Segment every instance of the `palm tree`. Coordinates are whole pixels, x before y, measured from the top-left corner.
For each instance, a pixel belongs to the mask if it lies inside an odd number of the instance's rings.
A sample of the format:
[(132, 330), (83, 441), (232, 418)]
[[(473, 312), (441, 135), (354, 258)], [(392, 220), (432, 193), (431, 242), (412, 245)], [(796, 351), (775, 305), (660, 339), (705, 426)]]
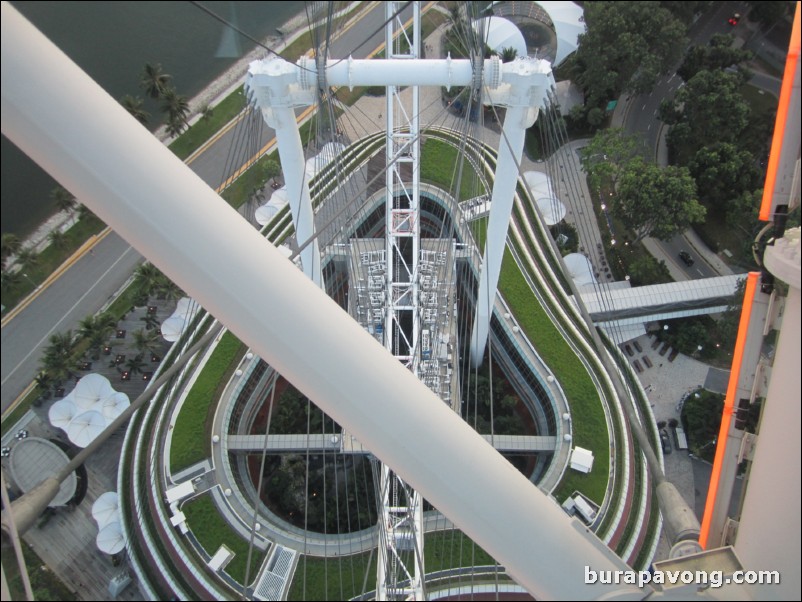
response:
[(113, 318), (108, 313), (94, 315), (89, 315), (79, 322), (79, 334), (88, 341), (88, 347), (92, 352), (93, 359), (98, 359), (100, 356), (100, 351), (105, 344), (106, 340), (113, 330), (116, 323)]
[(185, 296), (183, 290), (176, 284), (163, 274), (157, 285), (157, 292), (160, 299), (175, 300)]
[(188, 124), (188, 118), (190, 111), (188, 100), (185, 96), (178, 94), (174, 88), (171, 87), (164, 90), (162, 94), (162, 111), (167, 114), (167, 122), (168, 128), (178, 126), (179, 131)]
[(145, 365), (144, 359), (141, 353), (128, 359), (125, 364), (126, 369), (132, 374), (141, 373), (142, 369)]
[(163, 95), (168, 86), (171, 76), (163, 71), (159, 63), (154, 64), (146, 63), (140, 75), (140, 86), (149, 97), (153, 99), (158, 99)]
[(162, 351), (161, 337), (159, 332), (155, 330), (140, 329), (133, 332), (133, 338), (132, 340), (134, 348), (142, 355), (146, 353), (154, 354), (158, 354)]
[(37, 385), (41, 391), (41, 397), (45, 399), (49, 398), (51, 394), (51, 388), (54, 383), (52, 376), (46, 371), (41, 371), (34, 379)]
[(2, 257), (3, 261), (10, 256), (18, 253), (21, 247), (22, 243), (21, 239), (16, 234), (10, 233), (4, 233), (2, 236)]
[(67, 246), (68, 238), (64, 232), (59, 229), (55, 229), (48, 234), (48, 238), (50, 242), (56, 249), (63, 250)]
[(184, 128), (184, 123), (178, 119), (170, 119), (166, 124), (166, 131), (169, 136), (174, 138), (180, 135)]
[(18, 251), (16, 263), (20, 265), (20, 266), (23, 271), (36, 266), (39, 261), (39, 256), (32, 248), (23, 248)]
[(155, 265), (149, 262), (147, 262), (140, 265), (135, 272), (135, 281), (138, 287), (139, 295), (148, 298), (158, 284), (161, 273)]
[(143, 125), (147, 125), (150, 114), (143, 107), (144, 102), (141, 98), (128, 95), (126, 95), (121, 98), (120, 102), (125, 109), (136, 119)]
[(56, 383), (60, 383), (74, 374), (72, 369), (74, 364), (75, 341), (71, 329), (63, 333), (56, 333), (49, 338), (49, 344), (44, 350), (44, 354), (41, 361), (41, 370), (51, 375), (53, 379)]
[(76, 198), (67, 190), (61, 186), (57, 186), (51, 190), (50, 197), (55, 203), (59, 211), (65, 211), (71, 214), (75, 211), (77, 204)]
[(516, 48), (510, 47), (503, 47), (500, 53), (498, 53), (503, 63), (511, 62), (517, 58), (518, 52)]
[(0, 283), (3, 291), (9, 291), (17, 286), (22, 282), (21, 275), (20, 271), (12, 272), (4, 269), (0, 276)]

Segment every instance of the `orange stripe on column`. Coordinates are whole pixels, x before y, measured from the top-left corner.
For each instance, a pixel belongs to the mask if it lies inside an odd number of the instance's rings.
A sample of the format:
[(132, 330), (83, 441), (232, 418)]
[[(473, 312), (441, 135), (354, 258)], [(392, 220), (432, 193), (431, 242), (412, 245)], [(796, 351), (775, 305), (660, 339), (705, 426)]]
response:
[(733, 414), (745, 347), (755, 294), (759, 277), (759, 272), (750, 272), (747, 277), (746, 285), (738, 331), (733, 357), (732, 367), (726, 395), (711, 476), (700, 533), (699, 542), (702, 547), (706, 549), (710, 532), (711, 524), (716, 501), (727, 444), (728, 435)]
[(762, 200), (758, 220), (767, 221), (771, 219), (772, 200), (776, 183), (776, 179), (790, 105), (791, 94), (800, 52), (800, 2), (797, 2), (791, 37), (780, 94), (772, 142)]

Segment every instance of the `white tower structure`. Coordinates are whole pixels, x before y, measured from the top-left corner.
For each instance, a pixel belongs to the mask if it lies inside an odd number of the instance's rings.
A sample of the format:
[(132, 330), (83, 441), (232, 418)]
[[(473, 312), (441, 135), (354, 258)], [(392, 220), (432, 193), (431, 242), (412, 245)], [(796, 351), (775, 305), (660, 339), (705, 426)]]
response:
[[(314, 61), (303, 58), (295, 65), (274, 57), (250, 64), (247, 88), (269, 125), (275, 128), (278, 147), (287, 182), (298, 243), (303, 245), (314, 232), (313, 214), (303, 153), (292, 108), (314, 103), (316, 85), (386, 86), (386, 137), (385, 252), (383, 326), (385, 346), (400, 363), (421, 378), (420, 253), (420, 146), (418, 85), (483, 87), (486, 91), (485, 102), (507, 107), (493, 190), (487, 240), (481, 275), (471, 354), (477, 366), (481, 361), (487, 337), (509, 222), (526, 128), (532, 125), (554, 82), (549, 62), (526, 58), (504, 65), (495, 57), (483, 61), (459, 60), (425, 60), (420, 58), (420, 3), (413, 3), (413, 25), (405, 30), (399, 16), (401, 3), (387, 2), (386, 7), (386, 60), (353, 60), (327, 61), (323, 75)], [(410, 597), (423, 600), (424, 556), (422, 498), (384, 463), (381, 469), (377, 597), (383, 599)], [(305, 273), (320, 285), (320, 252), (315, 241), (304, 249), (302, 260)], [(400, 97), (400, 86), (408, 87), (412, 97), (407, 107)], [(412, 552), (413, 564), (402, 562), (402, 553)]]
[[(419, 377), (420, 353), (418, 342), (420, 334), (419, 288), (420, 222), (420, 185), (419, 86), (411, 86), (411, 106), (404, 106), (398, 86), (388, 85), (386, 93), (386, 163), (385, 228), (387, 295), (385, 303), (385, 345), (393, 356)], [(410, 598), (424, 600), (423, 500), (420, 494), (407, 484), (386, 464), (381, 464), (379, 500), (380, 504), (377, 576), (377, 600)], [(418, 62), (420, 58), (420, 3), (412, 2), (413, 16), (411, 31), (405, 31), (400, 15), (401, 2), (385, 2), (385, 52), (387, 59)], [(412, 567), (403, 561), (405, 551), (413, 552)], [(411, 167), (411, 177), (407, 177), (405, 166)], [(406, 330), (404, 324), (411, 324), (411, 329)]]

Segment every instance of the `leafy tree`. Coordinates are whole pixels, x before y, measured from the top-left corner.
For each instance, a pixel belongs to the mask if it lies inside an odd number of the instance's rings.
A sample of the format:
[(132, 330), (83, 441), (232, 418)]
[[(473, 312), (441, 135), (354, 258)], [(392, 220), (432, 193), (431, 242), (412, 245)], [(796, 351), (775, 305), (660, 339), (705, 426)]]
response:
[(71, 214), (74, 212), (77, 207), (77, 202), (75, 197), (67, 190), (61, 186), (57, 186), (50, 191), (50, 198), (54, 201), (56, 206), (59, 211), (65, 211)]
[(676, 1), (661, 1), (660, 5), (671, 12), (675, 17), (686, 25), (690, 25), (695, 15), (705, 9), (710, 3), (706, 1), (689, 1), (680, 0)]
[(579, 36), (579, 44), (576, 55), (574, 79), (585, 92), (587, 106), (601, 108), (610, 100), (618, 97), (622, 92), (643, 93), (652, 89), (658, 76), (669, 73), (680, 59), (686, 43), (686, 26), (668, 10), (652, 2), (635, 1), (625, 2), (600, 2), (586, 3), (584, 14), (587, 31)]
[(2, 236), (2, 257), (3, 261), (11, 255), (16, 255), (20, 250), (22, 245), (22, 241), (16, 234), (10, 233), (4, 233)]
[(750, 106), (741, 94), (740, 89), (744, 82), (743, 77), (739, 74), (717, 71), (702, 70), (695, 75), (677, 93), (672, 101), (664, 101), (660, 108), (660, 119), (672, 126), (667, 139), (670, 148), (681, 164), (685, 163), (703, 146), (723, 142), (736, 143), (748, 126), (750, 115)]
[(748, 2), (751, 8), (748, 17), (750, 21), (760, 23), (762, 27), (770, 27), (777, 24), (786, 14), (790, 7), (793, 7), (794, 2), (789, 2), (785, 0), (764, 0), (760, 1), (754, 1)]
[(647, 254), (643, 254), (638, 256), (635, 260), (631, 261), (627, 267), (627, 270), (632, 286), (641, 286), (653, 284), (667, 283), (672, 281), (668, 268), (663, 260), (659, 261)]
[(608, 186), (614, 189), (622, 172), (630, 162), (637, 157), (645, 158), (646, 150), (641, 139), (635, 136), (626, 135), (621, 128), (606, 128), (597, 132), (591, 140), (589, 144), (580, 151), (580, 158), (582, 165), (588, 176), (588, 184), (592, 190), (599, 190), (603, 187)]
[(697, 201), (695, 183), (686, 169), (669, 166), (664, 169), (635, 158), (628, 165), (621, 177), (617, 195), (613, 198), (612, 211), (626, 226), (637, 234), (636, 242), (647, 236), (653, 236), (665, 241), (695, 223), (703, 221), (706, 211)]
[(736, 339), (739, 325), (742, 305), (745, 292), (746, 279), (742, 278), (738, 282), (735, 295), (726, 309), (720, 316), (717, 323), (718, 339), (717, 343), (725, 350), (730, 350), (734, 349)]
[(143, 125), (147, 125), (150, 115), (151, 114), (144, 109), (144, 102), (141, 98), (128, 95), (126, 95), (121, 98), (120, 102), (125, 109), (136, 119)]
[(725, 69), (732, 66), (739, 66), (744, 62), (752, 60), (754, 56), (752, 52), (745, 49), (733, 47), (734, 36), (727, 34), (716, 34), (711, 39), (708, 45), (700, 45), (692, 46), (687, 52), (683, 62), (677, 72), (683, 80), (687, 82), (700, 71), (705, 70), (713, 71)]
[(684, 404), (681, 417), (688, 440), (690, 450), (696, 455), (712, 461), (715, 450), (715, 444), (719, 431), (725, 396), (703, 390), (699, 390), (687, 398)]
[(689, 171), (695, 180), (701, 201), (711, 204), (721, 209), (725, 209), (730, 201), (744, 192), (754, 190), (758, 183), (759, 175), (753, 155), (749, 152), (734, 144), (727, 142), (720, 142), (699, 149), (688, 164)]
[(268, 181), (281, 175), (282, 171), (280, 164), (273, 160), (269, 159), (264, 161), (262, 165), (262, 174), (265, 180)]
[(163, 71), (161, 64), (146, 63), (140, 75), (140, 86), (149, 97), (153, 99), (157, 99), (161, 97), (168, 88), (171, 76)]
[(760, 225), (758, 217), (759, 209), (762, 199), (762, 189), (754, 191), (745, 191), (732, 197), (726, 207), (725, 222), (729, 228), (739, 230), (745, 235), (742, 239), (745, 245), (751, 246), (754, 236), (759, 229)]

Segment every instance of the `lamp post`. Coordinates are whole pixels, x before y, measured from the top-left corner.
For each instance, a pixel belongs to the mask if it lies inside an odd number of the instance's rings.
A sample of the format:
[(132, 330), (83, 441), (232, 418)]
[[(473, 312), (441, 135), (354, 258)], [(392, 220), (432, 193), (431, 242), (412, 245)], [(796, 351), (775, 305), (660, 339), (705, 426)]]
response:
[(34, 290), (38, 290), (42, 286), (38, 284), (26, 273), (22, 273), (22, 277), (23, 275), (30, 283), (34, 288)]

